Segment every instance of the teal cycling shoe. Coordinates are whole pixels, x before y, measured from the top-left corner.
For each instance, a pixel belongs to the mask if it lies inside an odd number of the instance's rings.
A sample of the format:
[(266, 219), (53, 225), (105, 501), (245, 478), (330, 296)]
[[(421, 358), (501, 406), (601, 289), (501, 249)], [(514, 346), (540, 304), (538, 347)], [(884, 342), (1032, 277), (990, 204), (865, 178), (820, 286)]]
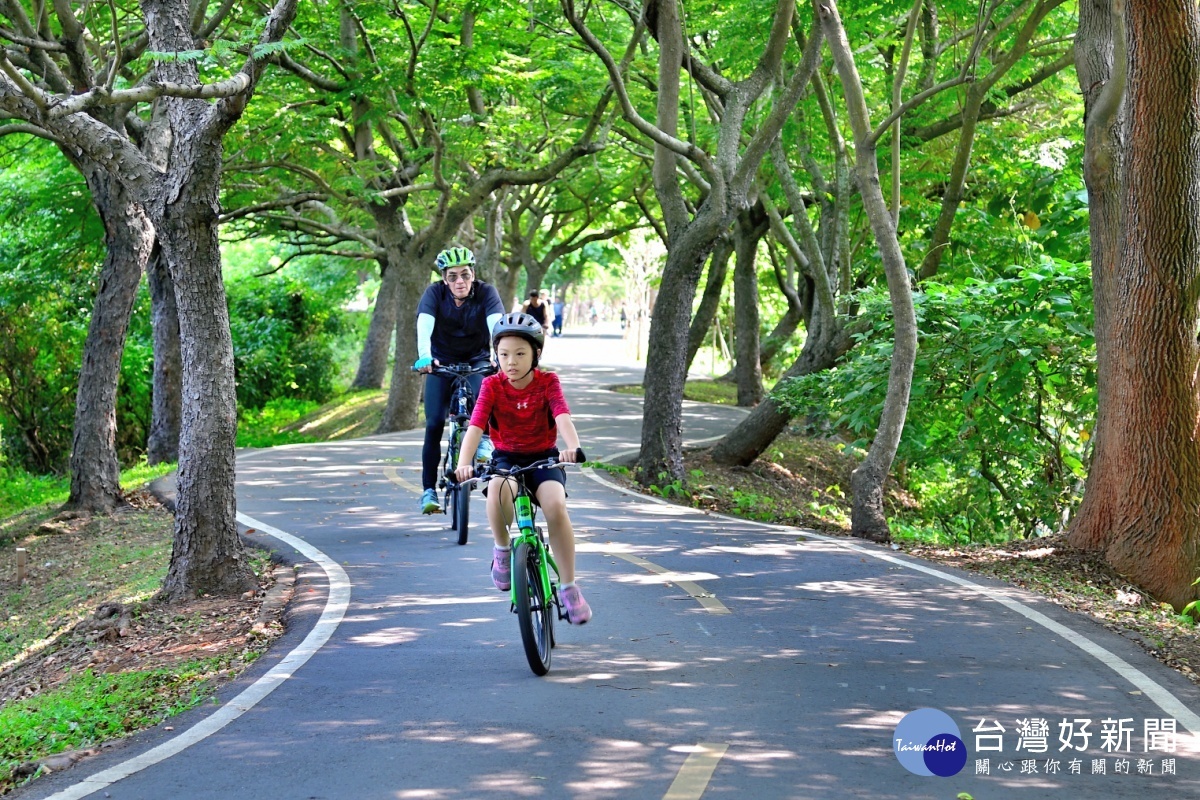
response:
[(432, 514), (441, 512), (441, 506), (438, 500), (435, 490), (431, 489), (426, 489), (423, 493), (421, 499), (421, 508), (423, 514)]

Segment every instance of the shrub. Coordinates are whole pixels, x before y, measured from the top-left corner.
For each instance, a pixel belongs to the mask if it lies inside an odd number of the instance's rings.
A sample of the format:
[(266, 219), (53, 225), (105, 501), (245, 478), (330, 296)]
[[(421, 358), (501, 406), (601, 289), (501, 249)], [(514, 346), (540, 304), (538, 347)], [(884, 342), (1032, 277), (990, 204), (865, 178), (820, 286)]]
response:
[(333, 395), (337, 368), (334, 355), (334, 341), (346, 322), (339, 306), (342, 298), (320, 292), (301, 282), (285, 277), (257, 278), (249, 277), (229, 282), (228, 293), (239, 405), (248, 409), (259, 409), (272, 399), (282, 397), (323, 402)]
[[(972, 540), (1003, 538), (1059, 528), (1080, 497), (1096, 405), (1090, 271), (1088, 265), (1043, 258), (1031, 268), (1014, 268), (1004, 277), (993, 280), (968, 279), (960, 285), (923, 284), (916, 300), (921, 335), (908, 416), (897, 460), (907, 468), (909, 486), (920, 499), (926, 517), (944, 529), (962, 531)], [(861, 299), (874, 324), (836, 369), (790, 381), (775, 390), (775, 396), (794, 413), (815, 415), (815, 421), (851, 432), (866, 444), (879, 419), (887, 387), (892, 348), (892, 324), (885, 290), (870, 290)]]

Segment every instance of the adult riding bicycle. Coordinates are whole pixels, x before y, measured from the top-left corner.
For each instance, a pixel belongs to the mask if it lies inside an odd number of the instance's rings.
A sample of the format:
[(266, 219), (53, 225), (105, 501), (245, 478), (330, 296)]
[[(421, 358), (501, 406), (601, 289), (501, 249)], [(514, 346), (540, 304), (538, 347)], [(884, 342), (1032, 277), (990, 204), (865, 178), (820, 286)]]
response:
[[(569, 620), (558, 594), (559, 570), (552, 556), (540, 525), (536, 521), (536, 504), (523, 476), (539, 469), (555, 468), (565, 470), (567, 464), (553, 456), (527, 465), (504, 469), (488, 465), (477, 465), (475, 471), (479, 479), (489, 479), (493, 477), (511, 478), (517, 487), (513, 499), (518, 534), (511, 541), (511, 611), (517, 614), (524, 652), (531, 670), (538, 676), (546, 675), (550, 669), (552, 648), (556, 645), (553, 629), (554, 619)], [(587, 458), (581, 449), (577, 451), (578, 463), (583, 463)], [(501, 490), (508, 490), (511, 484), (507, 481), (500, 485)]]
[[(436, 485), (441, 511), (450, 516), (450, 528), (456, 532), (458, 545), (465, 545), (468, 540), (470, 493), (475, 481), (457, 482), (453, 471), (457, 462), (462, 439), (468, 425), (476, 397), (470, 381), (471, 376), (493, 374), (496, 370), (490, 363), (476, 366), (469, 364), (433, 365), (430, 374), (452, 380), (453, 385), (447, 419), (449, 423), (446, 448), (438, 472), (439, 477)], [(490, 441), (485, 434), (476, 453), (476, 464), (484, 464), (490, 460), (492, 449)]]

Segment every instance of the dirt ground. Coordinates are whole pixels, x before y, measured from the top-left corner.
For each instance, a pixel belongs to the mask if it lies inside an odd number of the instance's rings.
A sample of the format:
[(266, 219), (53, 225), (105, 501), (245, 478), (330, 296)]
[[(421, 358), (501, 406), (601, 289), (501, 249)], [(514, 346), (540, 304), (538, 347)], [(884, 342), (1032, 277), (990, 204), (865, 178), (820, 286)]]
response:
[[(0, 640), (0, 706), (47, 692), (89, 669), (95, 675), (154, 670), (199, 661), (214, 665), (185, 687), (189, 696), (206, 696), (241, 673), (283, 633), (282, 613), (294, 579), (293, 569), (272, 564), (265, 551), (249, 551), (260, 586), (234, 599), (204, 596), (188, 602), (167, 604), (156, 593), (169, 559), (173, 519), (148, 492), (140, 492), (130, 496), (133, 505), (109, 516), (82, 517), (43, 511), (0, 522), (0, 598), (6, 621)], [(36, 771), (36, 763), (25, 763), (11, 775), (0, 776), (0, 795), (22, 777)], [(27, 581), (16, 584), (15, 548), (27, 549), (29, 566)], [(173, 707), (186, 698), (161, 696), (162, 707)], [(47, 759), (46, 764), (63, 764), (76, 758)]]

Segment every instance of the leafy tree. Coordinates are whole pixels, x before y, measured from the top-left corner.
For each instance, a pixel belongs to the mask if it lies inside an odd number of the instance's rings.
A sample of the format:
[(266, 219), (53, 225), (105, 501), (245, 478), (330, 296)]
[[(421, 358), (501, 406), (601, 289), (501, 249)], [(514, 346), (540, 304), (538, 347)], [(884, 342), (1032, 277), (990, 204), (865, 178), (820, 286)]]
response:
[(228, 283), (228, 294), (239, 407), (257, 410), (276, 397), (325, 402), (333, 395), (336, 370), (332, 346), (334, 340), (346, 324), (339, 305), (348, 298), (327, 292), (294, 278), (275, 276), (267, 279), (250, 277)]
[[(646, 398), (638, 470), (638, 481), (648, 485), (664, 475), (683, 480), (681, 416), (689, 327), (697, 283), (710, 252), (746, 203), (761, 161), (815, 71), (820, 38), (816, 36), (784, 89), (773, 95), (770, 110), (760, 118), (750, 112), (782, 66), (795, 8), (794, 0), (781, 0), (772, 8), (770, 34), (755, 64), (746, 64), (746, 57), (725, 50), (738, 36), (722, 37), (711, 52), (684, 36), (680, 6), (672, 0), (662, 0), (647, 8), (654, 13), (635, 19), (631, 36), (625, 28), (626, 53), (631, 56), (645, 28), (658, 41), (657, 74), (653, 82), (655, 122), (648, 121), (636, 106), (621, 64), (614, 59), (572, 0), (563, 0), (563, 8), (572, 27), (605, 65), (627, 122), (654, 145), (653, 181), (662, 214), (667, 257), (651, 327), (645, 383)], [(681, 74), (685, 68), (702, 89), (702, 96), (715, 118), (711, 132), (679, 138), (680, 114), (697, 114), (693, 103), (684, 111)], [(734, 81), (712, 66), (725, 54), (745, 77)], [(734, 27), (746, 24), (752, 15), (732, 22)], [(695, 189), (685, 190), (683, 174)]]
[[(106, 228), (110, 252), (117, 244), (130, 248), (130, 255), (112, 259), (113, 283), (122, 289), (92, 317), (104, 362), (87, 394), (81, 379), (77, 413), (92, 411), (97, 419), (76, 425), (76, 442), (85, 436), (105, 468), (99, 480), (92, 480), (83, 457), (73, 456), (72, 495), (94, 484), (97, 505), (119, 496), (110, 428), (118, 359), (138, 278), (156, 243), (174, 284), (180, 325), (182, 410), (175, 544), (164, 590), (175, 600), (202, 592), (237, 593), (254, 584), (236, 532), (233, 464), (236, 417), (233, 395), (233, 364), (216, 229), (223, 136), (242, 114), (264, 68), (262, 57), (281, 48), (280, 41), (295, 15), (296, 0), (280, 0), (256, 26), (232, 26), (247, 51), (236, 70), (196, 49), (199, 42), (219, 29), (233, 6), (225, 3), (209, 17), (206, 3), (195, 7), (184, 0), (142, 0), (134, 13), (77, 16), (69, 3), (54, 5), (54, 26), (47, 23), (50, 10), (36, 3), (32, 16), (22, 3), (10, 2), (0, 7), (10, 25), (3, 37), (14, 45), (0, 51), (0, 109), (16, 128), (55, 141), (84, 174)], [(201, 60), (208, 76), (220, 78), (207, 84), (201, 81)], [(110, 283), (102, 278), (98, 306)], [(232, 51), (225, 42), (211, 53)]]
[(103, 258), (103, 227), (91, 207), (86, 187), (77, 174), (62, 169), (61, 157), (43, 143), (26, 135), (5, 138), (4, 164), (0, 174), (0, 429), (4, 433), (3, 447), (13, 462), (34, 473), (62, 472), (67, 465), (79, 359), (88, 322), (87, 309), (99, 263)]
[[(1014, 114), (1038, 109), (1030, 98), (1063, 69), (1061, 41), (1054, 36), (1061, 28), (1064, 14), (1051, 15), (1057, 4), (1026, 4), (988, 24), (997, 7), (989, 6), (982, 21), (976, 8), (965, 25), (954, 24), (949, 36), (939, 32), (938, 20), (952, 22), (961, 9), (917, 3), (903, 17), (915, 25), (889, 30), (880, 38), (878, 18), (863, 14), (848, 22), (853, 41), (870, 40), (873, 45), (859, 52), (883, 58), (860, 57), (855, 65), (867, 96), (876, 98), (872, 106), (893, 109), (875, 128), (856, 136), (856, 144), (872, 150), (892, 130), (894, 143), (903, 143), (904, 163), (892, 158), (892, 220), (900, 219), (899, 238), (908, 251), (929, 248), (926, 238), (947, 206), (957, 209), (962, 198), (950, 198), (945, 180), (954, 167), (934, 151), (941, 136), (962, 130), (955, 158), (967, 164), (980, 128), (964, 129), (964, 118), (954, 90), (973, 81), (986, 66), (989, 86), (997, 87), (1012, 80), (1002, 97), (1018, 101), (1006, 107), (994, 90), (981, 104), (979, 117), (1006, 121)], [(848, 295), (856, 287), (878, 283), (881, 260), (861, 243), (875, 241), (851, 215), (867, 210), (865, 184), (851, 185), (835, 94), (818, 74), (812, 82), (812, 96), (829, 144), (817, 145), (810, 117), (813, 106), (802, 104), (783, 133), (782, 144), (770, 159), (784, 201), (772, 216), (772, 232), (804, 274), (813, 291), (795, 293), (807, 331), (803, 350), (785, 374), (789, 378), (829, 368), (855, 341), (848, 335), (868, 324)], [(759, 455), (787, 422), (788, 415), (768, 399), (714, 449), (714, 458), (727, 463), (747, 463)], [(913, 70), (912, 96), (902, 101), (906, 68), (903, 41), (920, 36), (920, 62)], [(935, 214), (929, 215), (930, 197), (937, 201)], [(799, 175), (806, 176), (811, 188), (805, 188)], [(911, 186), (903, 196), (896, 191), (904, 186)], [(893, 131), (902, 123), (903, 138)], [(833, 157), (820, 158), (823, 149)]]
[[(244, 148), (239, 173), (270, 176), (242, 204), (280, 229), (294, 228), (310, 251), (344, 242), (380, 261), (381, 281), (355, 387), (381, 386), (393, 332), (398, 363), (415, 361), (415, 308), (431, 276), (433, 259), (505, 187), (545, 183), (583, 156), (602, 148), (601, 118), (609, 97), (601, 84), (564, 78), (589, 74), (574, 67), (582, 60), (558, 37), (534, 36), (527, 28), (527, 6), (515, 3), (496, 4), (483, 13), (473, 4), (450, 8), (340, 4), (340, 30), (333, 42), (319, 11), (301, 16), (299, 28), (313, 38), (312, 63), (282, 52), (276, 60), (292, 79), (274, 85), (279, 105), (288, 107), (288, 115), (264, 110)], [(381, 430), (401, 429), (415, 425), (419, 382), (407, 369), (394, 370)]]

